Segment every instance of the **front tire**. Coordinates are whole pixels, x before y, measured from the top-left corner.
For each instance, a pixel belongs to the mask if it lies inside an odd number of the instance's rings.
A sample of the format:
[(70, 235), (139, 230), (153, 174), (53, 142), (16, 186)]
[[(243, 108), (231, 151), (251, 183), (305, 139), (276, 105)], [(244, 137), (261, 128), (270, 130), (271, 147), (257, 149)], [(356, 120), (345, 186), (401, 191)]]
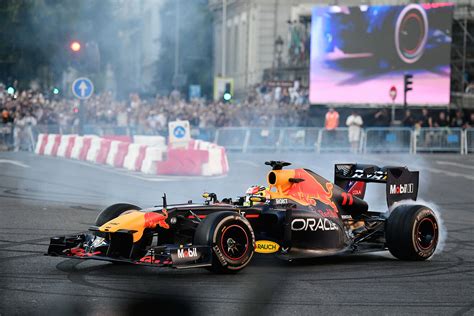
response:
[(438, 244), (439, 234), (439, 225), (434, 211), (427, 207), (422, 205), (402, 205), (395, 208), (390, 215), (386, 223), (386, 243), (391, 254), (397, 258), (403, 260), (419, 261), (429, 259), (434, 253)]
[[(99, 227), (111, 220), (119, 216), (125, 212), (132, 210), (136, 210), (138, 211), (142, 209), (135, 205), (124, 203), (117, 203), (119, 204), (114, 204), (101, 211), (97, 217), (95, 223), (96, 226)], [(144, 234), (140, 240), (136, 242), (136, 247), (134, 244), (134, 249), (132, 253), (131, 258), (139, 258), (145, 255), (147, 251), (147, 248), (151, 245), (153, 236), (149, 234), (146, 234), (146, 230)], [(108, 234), (103, 232), (93, 232), (94, 235), (108, 239)]]
[(194, 245), (207, 245), (211, 247), (213, 252), (212, 265), (209, 269), (213, 272), (222, 273), (227, 273), (238, 272), (247, 266), (254, 254), (255, 242), (255, 238), (253, 230), (248, 220), (237, 213), (233, 212), (218, 212), (209, 214), (206, 218), (198, 227), (194, 236)]

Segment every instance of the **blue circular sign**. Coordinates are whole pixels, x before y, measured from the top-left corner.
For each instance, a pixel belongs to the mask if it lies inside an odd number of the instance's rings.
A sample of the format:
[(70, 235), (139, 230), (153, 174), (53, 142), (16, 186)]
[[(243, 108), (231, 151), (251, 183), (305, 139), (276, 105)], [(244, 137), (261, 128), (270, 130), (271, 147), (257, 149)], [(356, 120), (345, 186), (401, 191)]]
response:
[(87, 78), (83, 77), (75, 80), (72, 85), (72, 91), (75, 97), (80, 98), (78, 99), (84, 100), (90, 98), (92, 95), (94, 90), (94, 86), (91, 80)]
[(182, 126), (176, 126), (173, 131), (173, 135), (177, 138), (182, 138), (186, 135), (186, 131), (184, 127)]

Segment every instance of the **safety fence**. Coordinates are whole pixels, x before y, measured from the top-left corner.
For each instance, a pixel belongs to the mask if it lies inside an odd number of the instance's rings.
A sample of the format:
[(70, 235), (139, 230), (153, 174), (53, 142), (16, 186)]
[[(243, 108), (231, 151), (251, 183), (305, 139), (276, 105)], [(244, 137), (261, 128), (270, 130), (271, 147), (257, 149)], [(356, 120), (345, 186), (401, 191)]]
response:
[(464, 135), (464, 153), (466, 154), (470, 153), (474, 153), (474, 128), (469, 128), (465, 130)]
[(418, 131), (415, 132), (414, 152), (444, 152), (465, 153), (465, 141), (464, 143), (465, 132), (460, 128), (422, 128)]
[[(463, 129), (457, 128), (426, 128), (416, 129), (401, 127), (368, 127), (359, 131), (346, 128), (338, 128), (334, 130), (327, 130), (322, 128), (302, 127), (225, 127), (221, 128), (193, 128), (191, 132), (192, 138), (213, 142), (225, 147), (228, 152), (287, 152), (291, 151), (325, 153), (334, 152), (373, 153), (430, 153), (439, 152), (469, 154), (474, 152), (474, 128)], [(11, 149), (30, 150), (35, 147), (35, 140), (40, 133), (55, 134), (77, 134), (77, 126), (42, 125), (17, 127), (11, 124), (0, 124), (0, 150)], [(129, 127), (122, 127), (107, 125), (85, 125), (83, 134), (100, 136), (117, 135), (131, 136), (138, 135), (156, 135), (167, 136), (167, 131), (153, 130), (149, 128)]]
[(364, 153), (380, 152), (401, 153), (414, 153), (414, 142), (415, 136), (414, 131), (410, 128), (395, 128), (368, 128), (364, 129), (364, 136), (361, 144)]

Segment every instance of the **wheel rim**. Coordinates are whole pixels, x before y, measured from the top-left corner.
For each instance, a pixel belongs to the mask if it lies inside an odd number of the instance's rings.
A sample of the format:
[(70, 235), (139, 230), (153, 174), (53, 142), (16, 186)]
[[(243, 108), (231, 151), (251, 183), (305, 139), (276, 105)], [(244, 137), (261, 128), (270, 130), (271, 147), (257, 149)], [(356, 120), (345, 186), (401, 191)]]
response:
[(226, 227), (222, 233), (220, 244), (223, 254), (228, 258), (232, 260), (240, 260), (247, 253), (249, 241), (247, 231), (246, 233), (245, 229), (238, 225), (233, 225)]
[(423, 8), (415, 4), (411, 4), (404, 8), (397, 19), (395, 31), (395, 43), (398, 56), (406, 63), (411, 64), (419, 60), (423, 54), (427, 40), (428, 28), (428, 21), (426, 13)]
[(427, 250), (433, 247), (436, 243), (438, 232), (437, 227), (434, 221), (431, 217), (426, 217), (420, 221), (417, 225), (416, 230), (416, 244), (420, 249)]

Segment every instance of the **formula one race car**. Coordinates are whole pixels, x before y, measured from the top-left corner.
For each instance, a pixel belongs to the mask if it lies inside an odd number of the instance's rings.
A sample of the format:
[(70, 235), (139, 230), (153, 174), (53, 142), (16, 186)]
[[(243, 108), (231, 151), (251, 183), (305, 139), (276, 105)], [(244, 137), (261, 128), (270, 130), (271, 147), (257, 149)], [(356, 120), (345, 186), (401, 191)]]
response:
[[(418, 188), (418, 172), (409, 171), (406, 167), (379, 167), (371, 165), (351, 164), (335, 164), (335, 184), (307, 169), (282, 169), (291, 163), (276, 161), (265, 162), (272, 167), (267, 178), (269, 187), (253, 186), (248, 190), (246, 195), (235, 200), (228, 198), (219, 202), (215, 193), (202, 194), (206, 199), (203, 204), (193, 204), (191, 200), (187, 204), (167, 205), (165, 194), (161, 206), (144, 209), (128, 204), (115, 204), (102, 211), (88, 233), (51, 238), (47, 255), (71, 258), (92, 259), (152, 266), (182, 268), (205, 267), (215, 272), (236, 272), (248, 265), (255, 253), (274, 253), (280, 258), (287, 260), (347, 253), (389, 250), (394, 257), (404, 260), (426, 260), (434, 254), (438, 241), (439, 228), (436, 214), (428, 207), (411, 203), (404, 204), (402, 200), (416, 200)], [(386, 213), (370, 212), (367, 203), (363, 200), (367, 182), (382, 183), (386, 185), (387, 203), (391, 211)]]

